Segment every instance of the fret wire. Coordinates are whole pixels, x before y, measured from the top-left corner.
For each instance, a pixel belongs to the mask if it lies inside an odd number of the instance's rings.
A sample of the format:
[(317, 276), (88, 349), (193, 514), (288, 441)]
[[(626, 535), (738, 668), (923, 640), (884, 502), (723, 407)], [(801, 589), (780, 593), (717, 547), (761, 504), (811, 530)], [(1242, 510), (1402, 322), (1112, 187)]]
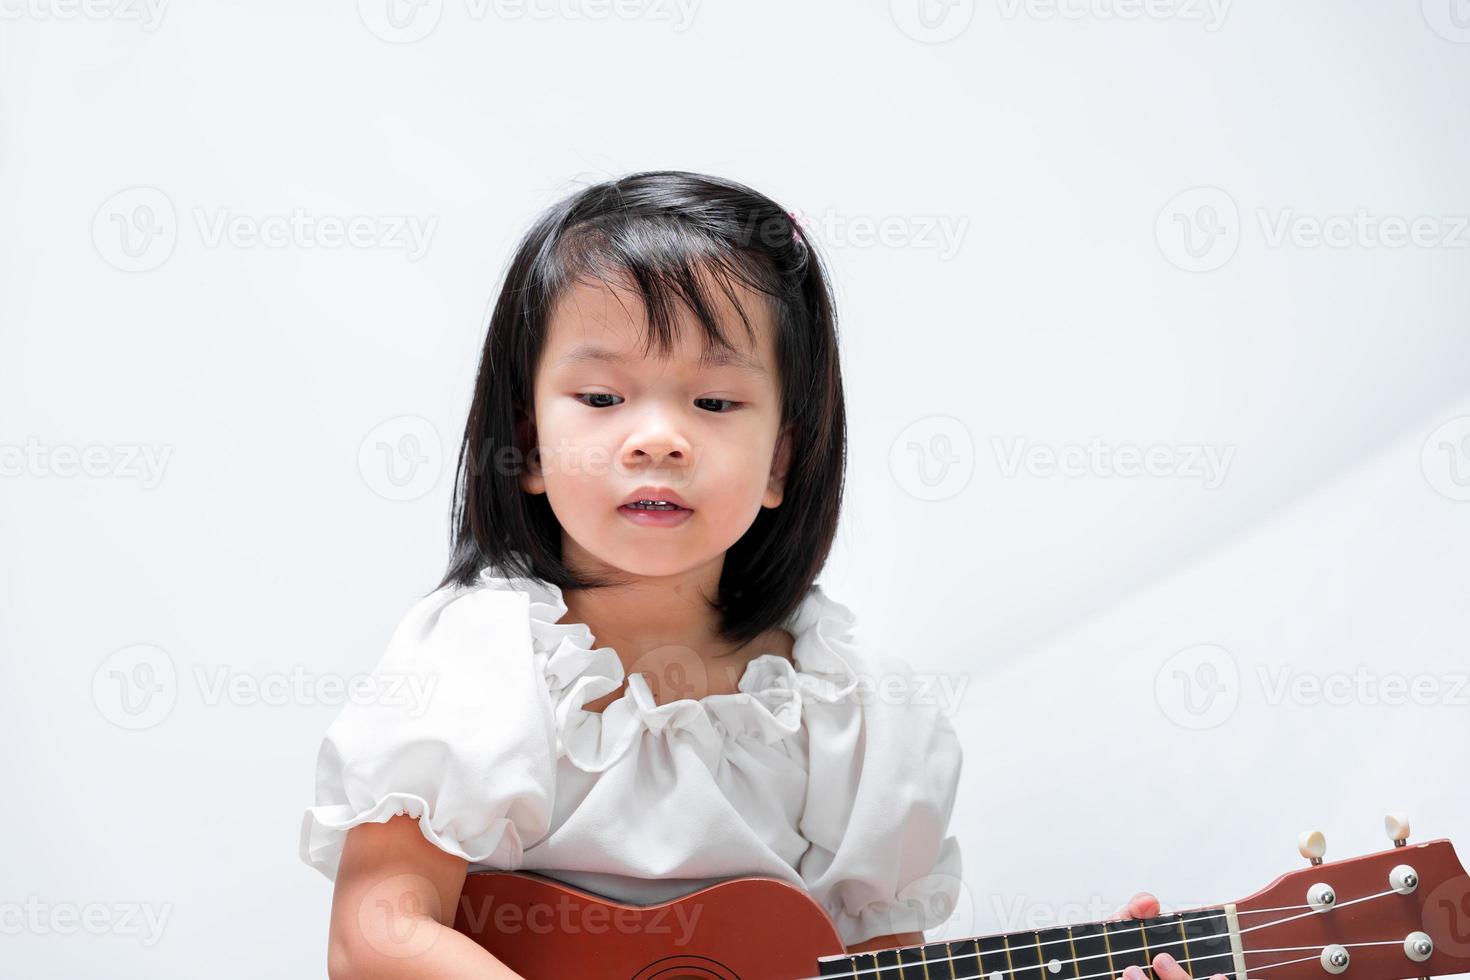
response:
[(1015, 970), (1012, 962), (1009, 944), (1007, 937), (1003, 935), (1002, 940), (1006, 958), (1007, 966), (1007, 972), (1012, 980), (1015, 980)]
[(1185, 920), (1181, 917), (1177, 921), (1185, 955), (1184, 962), (1186, 971), (1192, 978), (1194, 973), (1192, 961), (1192, 957), (1190, 953), (1187, 938), (1187, 934), (1184, 927)]
[(1068, 936), (1069, 949), (1071, 953), (1072, 960), (1072, 964), (1074, 968), (1074, 980), (1081, 975), (1071, 926), (1067, 926), (1066, 929)]
[(1047, 971), (1046, 968), (1046, 958), (1042, 952), (1040, 940), (1040, 931), (1033, 932), (1034, 940), (1034, 944), (1038, 954), (1038, 964), (1039, 980), (1045, 980)]
[(1110, 976), (1116, 976), (1118, 975), (1113, 963), (1111, 949), (1106, 924), (1104, 923), (1101, 930), (1107, 955)]

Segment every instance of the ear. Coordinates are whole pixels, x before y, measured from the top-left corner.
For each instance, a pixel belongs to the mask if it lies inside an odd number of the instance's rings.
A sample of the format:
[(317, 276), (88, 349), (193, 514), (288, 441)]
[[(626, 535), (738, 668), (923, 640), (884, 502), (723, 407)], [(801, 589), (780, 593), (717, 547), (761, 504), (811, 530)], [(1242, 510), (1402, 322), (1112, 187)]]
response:
[(781, 430), (773, 455), (772, 466), (767, 489), (762, 501), (763, 506), (771, 508), (778, 507), (783, 501), (786, 478), (790, 466), (792, 446), (792, 428), (788, 425)]
[(538, 494), (546, 492), (545, 480), (541, 465), (541, 461), (536, 429), (534, 421), (528, 412), (522, 409), (516, 409), (516, 430), (517, 446), (522, 447), (525, 453), (525, 464), (520, 474), (520, 486), (525, 493)]

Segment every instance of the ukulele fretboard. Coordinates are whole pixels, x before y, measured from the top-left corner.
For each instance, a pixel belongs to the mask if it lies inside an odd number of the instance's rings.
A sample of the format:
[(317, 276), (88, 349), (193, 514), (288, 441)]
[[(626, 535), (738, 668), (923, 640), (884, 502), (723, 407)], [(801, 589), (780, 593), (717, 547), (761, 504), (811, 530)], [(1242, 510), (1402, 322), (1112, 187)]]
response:
[(1138, 965), (1150, 980), (1157, 980), (1150, 962), (1160, 951), (1170, 953), (1195, 980), (1205, 980), (1217, 973), (1236, 980), (1229, 918), (1225, 908), (1207, 908), (1137, 920), (1118, 920), (933, 943), (871, 953), (845, 954), (821, 959), (819, 976), (868, 980), (1114, 980), (1129, 965)]

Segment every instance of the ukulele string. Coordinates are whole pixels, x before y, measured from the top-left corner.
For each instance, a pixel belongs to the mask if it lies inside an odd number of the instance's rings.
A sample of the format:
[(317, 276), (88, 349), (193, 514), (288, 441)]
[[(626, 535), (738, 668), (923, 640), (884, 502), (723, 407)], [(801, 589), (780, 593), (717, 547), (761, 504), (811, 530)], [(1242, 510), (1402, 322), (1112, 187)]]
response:
[[(1060, 965), (1077, 964), (1084, 960), (1108, 957), (1110, 961), (1113, 955), (1122, 956), (1128, 954), (1162, 949), (1164, 946), (1187, 945), (1187, 937), (1179, 940), (1172, 940), (1130, 949), (1122, 950), (1056, 960)], [(1020, 971), (1013, 969), (1004, 971), (997, 970), (982, 974), (968, 975), (962, 978), (956, 976), (955, 980), (1015, 980)], [(1268, 928), (1311, 915), (1322, 914), (1314, 910), (1236, 930), (1237, 936), (1260, 929)], [(978, 943), (976, 953), (954, 954), (953, 950), (949, 950), (950, 955), (930, 960), (926, 958), (917, 964), (910, 962), (902, 965), (920, 965), (927, 963), (953, 962), (961, 958), (975, 958), (978, 954)], [(1364, 896), (1332, 906), (1329, 910), (1348, 906), (1397, 893), (1396, 889), (1391, 888), (1385, 891)], [(874, 967), (851, 970), (846, 976), (856, 978), (863, 975), (876, 973), (880, 969), (891, 969), (901, 964), (896, 963), (891, 966), (877, 966), (876, 954), (865, 954), (874, 956)], [(1242, 913), (1238, 909), (1236, 915), (1276, 911), (1287, 911), (1311, 907), (1306, 905), (1295, 905), (1269, 909), (1257, 909)], [(1066, 980), (1093, 980), (1117, 975), (1110, 971), (1105, 973), (1080, 975)], [(1143, 935), (1145, 926), (1142, 920), (1138, 920), (1139, 924), (1125, 930), (1104, 933), (1105, 938), (1119, 935), (1119, 932), (1129, 932), (1136, 931)], [(1066, 939), (1056, 939), (1033, 943), (1038, 947), (1072, 941), (1073, 936)], [(1224, 917), (1227, 913), (1223, 911), (1200, 916), (1190, 921), (1202, 921), (1206, 919)], [(1291, 963), (1301, 962), (1305, 960), (1291, 960), (1255, 968), (1261, 970)], [(1034, 967), (1028, 966), (1023, 969), (1036, 969), (1049, 971), (1049, 962), (1044, 964), (1040, 963)], [(1242, 950), (1242, 957), (1248, 953), (1267, 952), (1275, 950)], [(1382, 944), (1365, 942), (1354, 944), (1343, 944), (1349, 946), (1361, 946)], [(825, 980), (820, 977), (812, 977), (805, 980)], [(946, 942), (944, 946), (948, 949), (950, 943)], [(1317, 957), (1306, 957), (1306, 961)], [(1108, 920), (1122, 922), (1129, 920)], [(1194, 980), (1203, 980), (1203, 978), (1194, 978)], [(905, 947), (909, 948), (924, 948), (922, 947)], [(1298, 947), (1304, 949), (1310, 947)]]

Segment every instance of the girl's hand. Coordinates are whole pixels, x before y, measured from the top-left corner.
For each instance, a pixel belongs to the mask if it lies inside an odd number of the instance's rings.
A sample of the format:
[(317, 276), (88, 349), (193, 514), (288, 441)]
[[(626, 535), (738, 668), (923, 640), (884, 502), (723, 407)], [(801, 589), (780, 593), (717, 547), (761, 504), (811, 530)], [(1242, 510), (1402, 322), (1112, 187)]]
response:
[[(1119, 919), (1143, 919), (1159, 915), (1160, 904), (1157, 898), (1148, 892), (1139, 892), (1127, 904)], [(1168, 952), (1160, 952), (1152, 958), (1151, 965), (1157, 980), (1193, 980), (1178, 962)], [(1148, 980), (1144, 971), (1137, 966), (1129, 965), (1123, 973), (1121, 980)], [(1225, 974), (1216, 973), (1209, 980), (1226, 980)]]

